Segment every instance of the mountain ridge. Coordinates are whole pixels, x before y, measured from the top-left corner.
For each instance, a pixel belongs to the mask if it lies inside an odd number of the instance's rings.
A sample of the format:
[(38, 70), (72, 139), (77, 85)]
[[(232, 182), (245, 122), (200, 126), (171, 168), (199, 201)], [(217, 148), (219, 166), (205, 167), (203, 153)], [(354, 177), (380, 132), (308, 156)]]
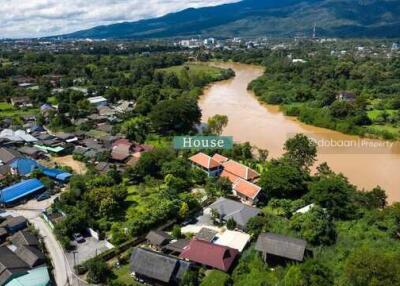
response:
[(156, 18), (146, 19), (133, 22), (125, 22), (108, 25), (104, 25), (64, 35), (58, 36), (62, 38), (131, 39), (163, 38), (197, 36), (229, 37), (240, 36), (292, 36), (298, 34), (310, 34), (314, 23), (316, 23), (318, 34), (322, 36), (353, 37), (400, 37), (400, 0), (302, 0), (298, 1), (292, 0), (282, 0), (277, 3), (273, 0), (260, 1), (256, 0), (246, 0), (238, 2), (210, 7), (196, 8), (190, 8), (177, 12), (172, 13)]

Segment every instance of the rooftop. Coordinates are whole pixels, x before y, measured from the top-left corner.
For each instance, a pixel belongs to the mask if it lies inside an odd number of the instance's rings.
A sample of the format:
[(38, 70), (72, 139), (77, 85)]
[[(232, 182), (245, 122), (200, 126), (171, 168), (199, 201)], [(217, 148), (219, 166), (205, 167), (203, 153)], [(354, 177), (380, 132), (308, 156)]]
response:
[(198, 165), (204, 168), (209, 170), (212, 169), (219, 167), (221, 165), (216, 161), (214, 160), (209, 156), (203, 153), (199, 153), (189, 158), (189, 160)]

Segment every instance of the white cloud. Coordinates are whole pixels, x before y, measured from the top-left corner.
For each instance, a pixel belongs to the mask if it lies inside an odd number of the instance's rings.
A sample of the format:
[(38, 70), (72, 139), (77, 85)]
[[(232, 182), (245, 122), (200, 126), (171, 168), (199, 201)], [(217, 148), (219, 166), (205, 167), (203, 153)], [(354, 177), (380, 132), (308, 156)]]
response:
[(6, 38), (37, 37), (67, 33), (100, 25), (124, 21), (133, 21), (141, 19), (159, 16), (172, 12), (181, 10), (190, 7), (195, 7), (210, 6), (232, 2), (237, 2), (237, 0), (0, 0), (0, 38)]

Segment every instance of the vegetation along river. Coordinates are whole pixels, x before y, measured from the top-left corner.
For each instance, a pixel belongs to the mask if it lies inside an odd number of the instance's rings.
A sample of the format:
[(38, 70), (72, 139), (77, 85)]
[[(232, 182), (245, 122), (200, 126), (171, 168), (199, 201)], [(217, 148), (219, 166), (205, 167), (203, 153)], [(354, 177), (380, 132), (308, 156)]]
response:
[(207, 88), (199, 102), (203, 115), (202, 121), (206, 122), (208, 118), (216, 114), (228, 115), (229, 121), (228, 125), (224, 130), (223, 135), (232, 136), (237, 143), (249, 142), (254, 146), (268, 150), (271, 157), (279, 157), (283, 152), (284, 142), (291, 136), (297, 133), (303, 133), (314, 139), (318, 144), (319, 155), (317, 164), (325, 162), (336, 172), (340, 172), (349, 178), (350, 182), (361, 188), (370, 189), (378, 185), (385, 189), (390, 203), (400, 201), (400, 143), (362, 138), (304, 124), (294, 118), (286, 116), (280, 111), (278, 106), (272, 106), (260, 103), (251, 91), (247, 91), (248, 84), (263, 74), (263, 68), (256, 66), (233, 63), (222, 63), (218, 66), (226, 68), (232, 68), (237, 75), (232, 79), (216, 83)]

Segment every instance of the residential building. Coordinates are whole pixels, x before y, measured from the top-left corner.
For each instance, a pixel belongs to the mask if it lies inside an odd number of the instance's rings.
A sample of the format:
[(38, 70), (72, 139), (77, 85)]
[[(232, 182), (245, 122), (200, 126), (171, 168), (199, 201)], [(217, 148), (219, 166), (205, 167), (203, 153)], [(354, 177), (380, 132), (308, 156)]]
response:
[(217, 176), (221, 173), (222, 169), (222, 168), (221, 164), (216, 161), (209, 156), (203, 153), (199, 153), (189, 158), (193, 165), (201, 170), (202, 170), (207, 173), (208, 176), (212, 177)]
[(179, 257), (196, 263), (202, 265), (209, 267), (218, 269), (222, 271), (228, 272), (231, 268), (237, 257), (239, 253), (238, 250), (234, 249), (224, 246), (213, 244), (209, 242), (195, 239), (192, 239), (189, 244), (185, 247), (183, 251)]
[(233, 183), (232, 188), (232, 190), (234, 195), (239, 197), (243, 203), (251, 205), (257, 203), (258, 199), (258, 195), (260, 194), (261, 188), (259, 186), (245, 180), (241, 178), (239, 178)]
[(252, 182), (259, 178), (259, 174), (254, 170), (244, 165), (233, 160), (228, 160), (230, 161), (227, 161), (222, 164), (223, 168), (223, 172), (221, 173), (221, 177), (224, 177), (228, 179), (233, 183), (234, 183), (240, 178), (244, 179), (244, 180)]
[(152, 284), (153, 285), (178, 285), (184, 274), (190, 267), (190, 263), (170, 256), (142, 248), (134, 248), (130, 260), (130, 269), (132, 276), (136, 277), (140, 281), (144, 281)]
[(94, 96), (96, 97), (92, 97), (88, 98), (89, 103), (95, 105), (96, 107), (105, 106), (107, 103), (107, 99), (102, 96)]
[(161, 248), (161, 247), (166, 245), (170, 241), (172, 240), (172, 237), (163, 231), (153, 230), (147, 234), (146, 239), (149, 244), (156, 248)]
[(5, 165), (10, 163), (16, 159), (22, 157), (22, 156), (17, 150), (10, 148), (0, 148), (0, 164), (5, 164)]
[(232, 218), (236, 223), (236, 227), (242, 230), (246, 230), (246, 226), (249, 220), (254, 217), (260, 214), (262, 210), (241, 203), (239, 202), (224, 198), (221, 197), (215, 202), (208, 207), (211, 211), (219, 215), (219, 221), (227, 221)]
[(44, 189), (45, 187), (41, 181), (37, 179), (29, 179), (5, 188), (0, 191), (0, 203), (8, 205), (8, 204), (12, 204), (22, 199), (39, 191)]
[(256, 244), (255, 249), (262, 252), (262, 256), (264, 261), (271, 265), (281, 264), (285, 264), (288, 262), (299, 262), (303, 261), (306, 251), (307, 242), (304, 240), (281, 235), (272, 233), (261, 233), (258, 238)]

